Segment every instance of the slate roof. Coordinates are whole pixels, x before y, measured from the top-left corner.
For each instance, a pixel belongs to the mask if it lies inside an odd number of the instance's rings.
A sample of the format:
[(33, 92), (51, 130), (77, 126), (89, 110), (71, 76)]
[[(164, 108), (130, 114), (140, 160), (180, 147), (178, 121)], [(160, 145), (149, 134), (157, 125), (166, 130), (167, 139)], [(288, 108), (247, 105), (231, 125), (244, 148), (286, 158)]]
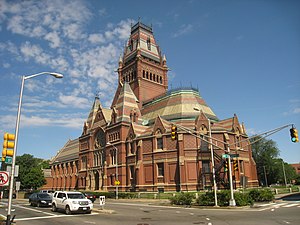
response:
[(68, 142), (57, 152), (56, 156), (55, 156), (50, 160), (50, 164), (56, 164), (56, 162), (63, 162), (74, 161), (78, 160), (79, 156), (78, 154), (79, 152), (79, 140), (78, 138), (73, 140), (68, 140)]
[(198, 116), (201, 109), (207, 117), (212, 120), (218, 121), (217, 117), (210, 107), (206, 104), (204, 100), (200, 95), (198, 91), (191, 89), (178, 89), (173, 91), (170, 91), (165, 95), (145, 104), (142, 111), (143, 115), (143, 119), (148, 120), (150, 123), (154, 121), (157, 116), (161, 116), (165, 120), (173, 121), (185, 119), (190, 119), (194, 120)]

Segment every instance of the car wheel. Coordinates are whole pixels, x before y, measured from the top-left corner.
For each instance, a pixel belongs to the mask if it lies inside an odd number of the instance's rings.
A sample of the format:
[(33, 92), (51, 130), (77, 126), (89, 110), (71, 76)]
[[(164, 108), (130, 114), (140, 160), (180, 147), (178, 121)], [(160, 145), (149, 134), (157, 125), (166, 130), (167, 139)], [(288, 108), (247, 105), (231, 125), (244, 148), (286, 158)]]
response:
[(52, 212), (56, 212), (57, 210), (57, 208), (55, 204), (52, 204), (52, 209), (51, 210)]
[(65, 209), (65, 211), (67, 215), (71, 215), (72, 213), (69, 206), (67, 205)]
[(30, 202), (30, 206), (33, 206), (33, 204), (34, 203)]
[(86, 214), (91, 214), (91, 210), (89, 211), (87, 211)]

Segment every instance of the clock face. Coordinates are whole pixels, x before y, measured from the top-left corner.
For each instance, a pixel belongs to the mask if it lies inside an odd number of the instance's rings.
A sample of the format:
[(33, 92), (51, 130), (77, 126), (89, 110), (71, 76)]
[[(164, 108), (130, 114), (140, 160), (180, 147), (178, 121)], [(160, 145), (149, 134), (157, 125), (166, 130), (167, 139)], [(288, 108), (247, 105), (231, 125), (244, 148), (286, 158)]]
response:
[(96, 136), (95, 143), (95, 147), (97, 148), (101, 147), (105, 147), (106, 143), (105, 132), (104, 134), (103, 130), (99, 130)]

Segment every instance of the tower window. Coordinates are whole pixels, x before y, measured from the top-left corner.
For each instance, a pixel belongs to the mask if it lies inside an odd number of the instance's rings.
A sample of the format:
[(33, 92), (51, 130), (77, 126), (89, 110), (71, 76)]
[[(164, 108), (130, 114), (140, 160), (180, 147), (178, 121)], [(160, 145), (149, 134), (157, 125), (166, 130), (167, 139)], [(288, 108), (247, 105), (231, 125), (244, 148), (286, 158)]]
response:
[(145, 78), (145, 70), (143, 70), (143, 78)]
[(148, 51), (149, 50), (151, 50), (151, 42), (150, 37), (148, 37), (147, 42)]
[(131, 38), (129, 49), (130, 47), (130, 51), (134, 50), (133, 49), (133, 40)]

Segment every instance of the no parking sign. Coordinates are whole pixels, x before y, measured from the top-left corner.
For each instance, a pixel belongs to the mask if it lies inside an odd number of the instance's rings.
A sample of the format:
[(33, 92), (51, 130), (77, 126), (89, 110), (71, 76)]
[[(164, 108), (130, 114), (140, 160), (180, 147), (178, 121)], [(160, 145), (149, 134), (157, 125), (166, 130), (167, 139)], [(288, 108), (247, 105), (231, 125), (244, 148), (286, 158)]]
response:
[(0, 186), (8, 186), (9, 182), (9, 172), (5, 171), (0, 171)]
[(105, 204), (105, 196), (99, 196), (100, 206), (104, 206)]

